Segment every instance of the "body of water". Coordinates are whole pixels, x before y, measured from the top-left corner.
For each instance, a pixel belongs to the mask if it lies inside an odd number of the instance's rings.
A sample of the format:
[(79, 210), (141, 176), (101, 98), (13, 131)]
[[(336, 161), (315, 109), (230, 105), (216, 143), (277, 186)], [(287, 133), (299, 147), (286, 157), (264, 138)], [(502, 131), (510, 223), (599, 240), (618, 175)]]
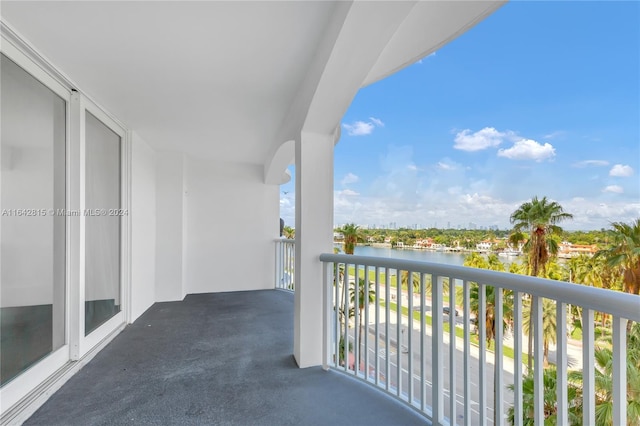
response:
[[(469, 253), (432, 251), (428, 250), (395, 249), (384, 247), (362, 246), (356, 246), (354, 254), (364, 256), (386, 257), (391, 258), (414, 260), (462, 266)], [(505, 264), (507, 270), (510, 263), (519, 261), (519, 257), (501, 257), (500, 261)]]
[(442, 252), (426, 250), (396, 249), (382, 247), (362, 246), (356, 246), (354, 255), (383, 257), (423, 261), (463, 266), (465, 257), (469, 254), (464, 253), (450, 252)]

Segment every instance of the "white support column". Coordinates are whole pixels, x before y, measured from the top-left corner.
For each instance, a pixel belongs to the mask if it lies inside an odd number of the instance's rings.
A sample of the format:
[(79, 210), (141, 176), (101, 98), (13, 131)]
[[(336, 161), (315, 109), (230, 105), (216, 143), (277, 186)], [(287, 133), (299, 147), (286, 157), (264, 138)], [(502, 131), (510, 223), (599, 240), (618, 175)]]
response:
[(331, 253), (333, 245), (333, 160), (334, 136), (302, 132), (301, 136), (296, 142), (296, 232), (295, 263), (294, 332), (294, 356), (300, 368), (323, 365), (323, 324), (325, 320), (322, 301), (325, 293), (323, 289), (323, 268), (318, 256), (323, 252)]

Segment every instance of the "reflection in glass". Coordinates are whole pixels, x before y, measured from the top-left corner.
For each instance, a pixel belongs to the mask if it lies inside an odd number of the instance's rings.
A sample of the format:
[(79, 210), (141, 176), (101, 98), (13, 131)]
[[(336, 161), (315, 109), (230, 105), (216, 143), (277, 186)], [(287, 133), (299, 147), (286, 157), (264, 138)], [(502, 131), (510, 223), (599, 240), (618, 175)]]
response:
[(65, 164), (66, 102), (2, 54), (0, 61), (1, 88), (0, 199), (0, 319), (0, 386), (5, 384), (47, 355), (65, 344), (65, 207)]
[(86, 179), (85, 202), (85, 239), (86, 243), (85, 260), (86, 269), (85, 278), (85, 336), (120, 311), (120, 187), (120, 137), (91, 114), (86, 112)]

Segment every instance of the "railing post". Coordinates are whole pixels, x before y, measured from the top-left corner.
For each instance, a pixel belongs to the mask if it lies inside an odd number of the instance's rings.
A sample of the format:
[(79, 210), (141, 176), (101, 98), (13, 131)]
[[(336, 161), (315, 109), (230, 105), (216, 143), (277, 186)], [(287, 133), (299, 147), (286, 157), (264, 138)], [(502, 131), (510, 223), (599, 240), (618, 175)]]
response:
[(544, 388), (543, 375), (544, 371), (543, 364), (543, 350), (542, 327), (543, 318), (542, 317), (542, 299), (537, 296), (532, 296), (531, 309), (531, 314), (533, 318), (534, 334), (533, 333), (534, 341), (534, 362), (533, 366), (534, 388), (534, 411), (533, 415), (535, 425), (544, 425)]
[(333, 263), (325, 263), (323, 270), (323, 280), (325, 288), (323, 303), (324, 311), (323, 326), (323, 369), (328, 371), (330, 362), (330, 348), (332, 347), (331, 336), (331, 332), (333, 328), (331, 322), (332, 315), (331, 314), (332, 307), (333, 273)]
[(479, 418), (480, 425), (485, 426), (487, 425), (487, 413), (486, 376), (486, 293), (486, 285), (478, 283), (478, 300), (479, 304), (478, 309), (478, 313), (479, 317), (477, 323), (479, 334), (478, 338), (479, 342), (479, 355), (478, 359), (479, 363), (479, 377), (478, 381), (479, 395), (479, 408), (480, 420)]
[(569, 424), (568, 419), (568, 392), (567, 363), (568, 359), (567, 354), (567, 343), (566, 304), (561, 302), (556, 302), (556, 364), (557, 368), (556, 373), (556, 387), (557, 407), (556, 420), (558, 425), (565, 425)]
[(494, 287), (494, 340), (495, 344), (494, 359), (494, 425), (504, 425), (504, 401), (503, 378), (503, 290), (499, 287)]
[(514, 426), (522, 426), (523, 422), (523, 416), (522, 367), (522, 299), (523, 293), (515, 291), (514, 294), (514, 308), (513, 312), (514, 320), (513, 330), (514, 340)]
[[(470, 282), (464, 279), (463, 284), (463, 306), (465, 323), (464, 321), (464, 361), (463, 365), (464, 371), (464, 423), (467, 426), (471, 425), (471, 387), (470, 383), (471, 379), (470, 347), (470, 320), (469, 316), (470, 312)], [(478, 321), (477, 316), (475, 321)]]
[(595, 424), (595, 396), (594, 345), (594, 313), (592, 309), (583, 308), (582, 315), (583, 351), (583, 367), (582, 371), (583, 377), (582, 383), (583, 389), (583, 425), (590, 425)]
[(433, 358), (432, 363), (432, 401), (433, 422), (439, 425), (444, 423), (444, 397), (443, 374), (443, 325), (442, 314), (443, 310), (442, 289), (442, 280), (440, 276), (431, 275), (432, 285), (432, 354)]
[(627, 320), (614, 315), (612, 319), (613, 355), (612, 390), (613, 402), (613, 425), (627, 425), (627, 389), (626, 366), (626, 355), (627, 351), (626, 342), (626, 328)]

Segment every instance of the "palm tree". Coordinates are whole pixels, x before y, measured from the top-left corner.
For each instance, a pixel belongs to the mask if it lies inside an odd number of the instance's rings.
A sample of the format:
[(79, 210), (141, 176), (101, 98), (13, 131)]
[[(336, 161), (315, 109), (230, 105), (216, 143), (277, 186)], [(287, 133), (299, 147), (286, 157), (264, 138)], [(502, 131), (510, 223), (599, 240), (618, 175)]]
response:
[(295, 229), (289, 226), (284, 226), (283, 231), (283, 236), (287, 239), (294, 239), (295, 237)]
[[(474, 252), (465, 258), (464, 265), (465, 266), (504, 272), (506, 267), (499, 259), (497, 255), (491, 253), (486, 259), (480, 254)], [(488, 343), (495, 337), (495, 288), (492, 286), (485, 286), (485, 305), (486, 337)], [(509, 323), (511, 323), (513, 315), (513, 291), (505, 291), (503, 297), (503, 328), (506, 328)], [(479, 307), (479, 287), (477, 283), (471, 283), (470, 294), (470, 312), (474, 314), (478, 319)]]
[(514, 226), (514, 232), (518, 232), (527, 231), (530, 235), (529, 239), (525, 244), (523, 248), (528, 254), (531, 271), (530, 276), (539, 276), (541, 272), (545, 271), (549, 257), (557, 252), (557, 243), (554, 239), (550, 238), (553, 234), (558, 235), (562, 235), (562, 229), (557, 224), (563, 221), (573, 218), (573, 215), (565, 212), (563, 208), (559, 203), (547, 200), (544, 196), (541, 200), (535, 197), (529, 202), (525, 202), (515, 211), (510, 215), (510, 221)]
[[(549, 345), (556, 342), (556, 301), (549, 299), (542, 299), (542, 327), (543, 349), (543, 364), (545, 368), (548, 366), (548, 361)], [(532, 323), (531, 318), (531, 310), (530, 309), (523, 311), (523, 331), (528, 334), (530, 333), (530, 328)]]
[(359, 227), (352, 223), (344, 225), (341, 229), (341, 231), (344, 236), (344, 250), (345, 254), (354, 254), (355, 247), (360, 236)]
[[(511, 214), (510, 221), (514, 226), (514, 232), (528, 231), (530, 237), (522, 249), (527, 253), (531, 276), (537, 276), (545, 272), (549, 257), (557, 252), (557, 242), (550, 236), (554, 235), (561, 235), (562, 229), (557, 224), (566, 220), (573, 219), (573, 215), (566, 213), (561, 205), (544, 197), (540, 200), (534, 196), (531, 201), (523, 203), (518, 209)], [(533, 324), (529, 322), (528, 349), (528, 370), (531, 371), (532, 355)], [(532, 315), (529, 320), (532, 321)]]
[[(636, 295), (640, 294), (640, 218), (635, 220), (631, 225), (619, 222), (612, 223), (614, 234), (614, 246), (608, 249), (601, 250), (596, 253), (596, 257), (603, 256), (606, 260), (608, 266), (618, 269), (622, 272), (623, 286), (623, 291)], [(627, 329), (630, 330), (632, 322), (628, 322)]]
[[(613, 424), (613, 403), (612, 398), (613, 356), (611, 344), (611, 334), (609, 329), (597, 341), (598, 347), (594, 350), (595, 360), (594, 374), (595, 394), (595, 414), (596, 426), (608, 426)], [(633, 323), (630, 332), (627, 336), (627, 361), (626, 365), (627, 381), (627, 426), (640, 425), (640, 323)], [(568, 375), (569, 384), (578, 390), (573, 403), (580, 412), (582, 411), (582, 385), (583, 375), (581, 371), (571, 371)]]
[[(359, 323), (360, 331), (359, 335), (358, 348), (362, 348), (362, 339), (364, 328), (364, 309), (369, 307), (370, 304), (375, 302), (376, 293), (374, 288), (370, 286), (367, 294), (366, 290), (365, 279), (361, 278), (358, 278), (357, 302), (356, 301), (356, 292), (355, 285), (350, 288), (350, 305), (356, 307), (356, 302), (359, 313)], [(359, 351), (359, 364), (362, 360), (362, 350)]]
[(525, 240), (526, 242), (526, 236), (524, 233), (517, 231), (519, 232), (514, 232), (509, 235), (508, 242), (512, 249), (517, 250), (519, 250), (521, 245)]
[[(556, 414), (557, 412), (557, 400), (556, 387), (557, 383), (556, 374), (556, 369), (553, 367), (543, 370), (543, 398), (545, 425), (553, 425), (557, 424)], [(523, 404), (522, 410), (524, 426), (534, 426), (534, 378), (531, 373), (524, 377), (522, 384)], [(568, 389), (568, 397), (569, 405), (568, 409), (569, 419), (569, 424), (573, 425), (577, 425), (581, 424), (581, 405), (577, 396), (581, 392), (581, 388), (571, 384)], [(515, 412), (513, 407), (510, 407), (506, 418), (511, 425), (515, 424)], [(514, 389), (514, 385), (512, 384), (507, 386), (512, 392)]]

